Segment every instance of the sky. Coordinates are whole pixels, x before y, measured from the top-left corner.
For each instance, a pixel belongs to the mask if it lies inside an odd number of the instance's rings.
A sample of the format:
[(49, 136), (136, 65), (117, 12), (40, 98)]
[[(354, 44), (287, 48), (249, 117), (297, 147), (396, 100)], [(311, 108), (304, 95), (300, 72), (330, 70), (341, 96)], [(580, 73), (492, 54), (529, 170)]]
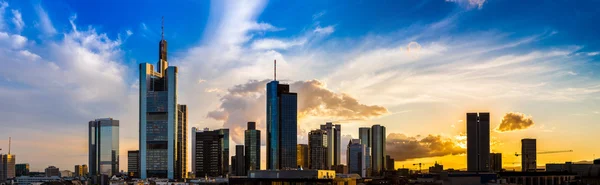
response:
[[(71, 0), (39, 1), (0, 0), (0, 118), (0, 148), (7, 153), (8, 137), (12, 137), (11, 153), (16, 155), (17, 163), (30, 163), (32, 171), (41, 171), (51, 165), (70, 170), (77, 164), (87, 164), (87, 127), (90, 120), (107, 117), (120, 120), (120, 170), (126, 170), (127, 150), (138, 149), (138, 64), (158, 62), (158, 43), (161, 38), (161, 17), (164, 16), (164, 37), (168, 42), (168, 63), (179, 67), (178, 103), (188, 105), (189, 127), (231, 130), (231, 146), (243, 143), (243, 132), (248, 121), (256, 121), (265, 139), (265, 83), (273, 79), (273, 61), (277, 59), (277, 80), (291, 85), (291, 90), (298, 93), (298, 142), (307, 143), (307, 133), (327, 121), (342, 124), (343, 146), (352, 138), (358, 138), (358, 128), (379, 124), (387, 128), (387, 153), (396, 159), (396, 167), (417, 168), (414, 163), (423, 163), (425, 167), (437, 162), (448, 168), (462, 169), (466, 167), (465, 117), (467, 112), (491, 112), (491, 151), (503, 153), (504, 167), (519, 167), (520, 159), (513, 154), (519, 152), (521, 138), (537, 138), (537, 151), (574, 150), (567, 153), (540, 154), (537, 164), (571, 161), (590, 161), (600, 153), (600, 148), (589, 145), (600, 138), (597, 133), (600, 128), (600, 39), (598, 22), (600, 2), (591, 0), (571, 1), (442, 0), (314, 1), (238, 1), (230, 0), (198, 1), (79, 1)], [(345, 163), (345, 147), (342, 147), (342, 163)]]

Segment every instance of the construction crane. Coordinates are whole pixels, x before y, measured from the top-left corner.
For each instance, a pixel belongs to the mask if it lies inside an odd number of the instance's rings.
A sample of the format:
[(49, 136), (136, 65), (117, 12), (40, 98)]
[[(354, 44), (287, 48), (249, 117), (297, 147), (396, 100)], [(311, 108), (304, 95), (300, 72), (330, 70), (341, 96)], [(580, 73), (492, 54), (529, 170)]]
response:
[[(550, 151), (536, 152), (536, 154), (546, 154), (557, 153), (572, 152), (574, 151), (572, 150), (560, 150), (558, 151)], [(517, 157), (522, 155), (524, 154), (520, 154), (515, 152), (515, 156), (517, 156)]]
[(419, 173), (421, 173), (422, 165), (432, 164), (430, 163), (417, 163), (413, 164), (413, 166), (417, 166), (418, 164), (419, 168)]
[[(537, 152), (534, 154), (545, 154), (560, 153), (569, 152), (573, 152), (573, 150), (559, 150), (557, 151), (547, 151)], [(535, 164), (537, 162), (535, 161), (531, 161), (526, 163), (524, 161), (523, 164), (525, 164), (525, 165), (523, 169), (525, 169), (529, 170), (529, 163)], [(529, 161), (529, 157), (528, 154), (520, 154), (515, 152), (515, 156), (524, 156), (527, 161)]]

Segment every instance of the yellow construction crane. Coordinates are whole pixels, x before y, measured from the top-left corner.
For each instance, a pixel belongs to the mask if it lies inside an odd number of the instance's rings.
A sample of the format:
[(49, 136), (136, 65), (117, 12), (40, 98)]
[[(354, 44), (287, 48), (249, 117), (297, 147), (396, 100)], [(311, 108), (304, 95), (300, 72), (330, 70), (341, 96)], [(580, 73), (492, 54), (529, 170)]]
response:
[[(558, 151), (550, 151), (536, 152), (536, 154), (546, 154), (557, 153), (572, 152), (574, 151), (572, 150), (560, 150)], [(515, 156), (517, 156), (517, 157), (522, 155), (524, 154), (520, 154), (515, 152)]]

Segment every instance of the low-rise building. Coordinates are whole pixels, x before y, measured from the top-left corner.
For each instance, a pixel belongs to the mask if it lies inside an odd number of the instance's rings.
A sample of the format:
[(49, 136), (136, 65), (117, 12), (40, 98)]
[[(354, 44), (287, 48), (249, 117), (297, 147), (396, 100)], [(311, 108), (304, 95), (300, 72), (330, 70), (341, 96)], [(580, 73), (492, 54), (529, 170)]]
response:
[(248, 172), (248, 177), (235, 177), (229, 178), (229, 185), (244, 185), (257, 184), (270, 185), (287, 183), (294, 184), (335, 184), (356, 185), (356, 178), (348, 177), (337, 177), (335, 171), (331, 170), (252, 170)]

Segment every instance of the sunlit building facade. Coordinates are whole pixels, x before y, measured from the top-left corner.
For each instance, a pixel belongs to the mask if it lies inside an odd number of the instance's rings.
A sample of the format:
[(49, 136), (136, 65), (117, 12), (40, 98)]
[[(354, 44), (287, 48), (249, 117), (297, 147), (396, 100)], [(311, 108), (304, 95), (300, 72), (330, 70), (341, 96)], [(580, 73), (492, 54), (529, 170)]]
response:
[(371, 159), (371, 171), (372, 175), (377, 176), (382, 175), (382, 173), (385, 169), (387, 167), (385, 158), (386, 154), (386, 127), (379, 125), (373, 125), (371, 128), (371, 148), (372, 152)]
[(282, 169), (297, 168), (297, 155), (296, 157), (297, 149), (297, 94), (290, 92), (289, 85), (285, 84), (281, 84), (277, 81), (272, 81), (267, 84), (267, 98), (266, 102), (267, 126), (267, 169)]
[(298, 144), (297, 147), (297, 165), (300, 167), (304, 168), (308, 168), (309, 166), (309, 148), (307, 144)]
[(0, 183), (6, 181), (6, 179), (11, 179), (15, 177), (16, 175), (15, 163), (16, 161), (16, 156), (11, 154), (0, 154)]
[(112, 176), (119, 173), (119, 121), (111, 118), (101, 118), (89, 122), (89, 158), (90, 175), (95, 176), (102, 175)]
[(335, 125), (330, 122), (328, 122), (324, 125), (320, 125), (321, 131), (322, 130), (326, 131), (328, 136), (327, 141), (328, 145), (327, 152), (327, 164), (326, 162), (327, 169), (334, 169), (334, 167), (340, 164), (340, 159), (341, 155), (340, 151), (341, 143), (341, 125), (337, 124)]

